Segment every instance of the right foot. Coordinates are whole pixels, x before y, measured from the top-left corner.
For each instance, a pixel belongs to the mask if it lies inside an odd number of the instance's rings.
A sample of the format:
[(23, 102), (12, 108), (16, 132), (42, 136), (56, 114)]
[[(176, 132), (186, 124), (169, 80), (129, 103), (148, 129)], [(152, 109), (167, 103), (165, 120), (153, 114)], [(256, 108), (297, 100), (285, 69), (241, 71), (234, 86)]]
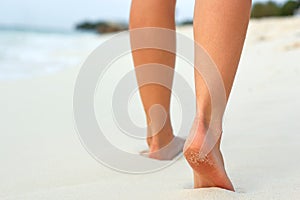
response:
[(207, 131), (204, 125), (199, 121), (195, 121), (195, 123), (198, 123), (192, 131), (193, 139), (186, 142), (185, 146), (184, 155), (189, 164), (192, 168), (194, 173), (194, 188), (217, 187), (229, 190), (234, 191), (233, 186), (229, 178), (226, 173), (224, 165), (223, 157), (220, 150), (220, 137), (217, 142), (212, 149), (208, 153), (204, 154), (201, 152), (201, 148), (204, 142)]

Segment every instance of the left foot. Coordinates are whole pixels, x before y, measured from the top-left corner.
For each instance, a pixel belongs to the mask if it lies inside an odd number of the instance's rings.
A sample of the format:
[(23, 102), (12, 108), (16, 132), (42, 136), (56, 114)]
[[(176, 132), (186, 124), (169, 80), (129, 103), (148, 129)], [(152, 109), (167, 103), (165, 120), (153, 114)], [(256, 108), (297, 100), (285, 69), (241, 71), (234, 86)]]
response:
[(183, 148), (185, 141), (184, 139), (177, 137), (173, 136), (172, 128), (165, 128), (157, 134), (151, 137), (147, 137), (147, 141), (149, 148), (149, 150), (140, 152), (141, 155), (146, 156), (150, 158), (161, 160), (171, 160), (181, 153), (183, 150)]

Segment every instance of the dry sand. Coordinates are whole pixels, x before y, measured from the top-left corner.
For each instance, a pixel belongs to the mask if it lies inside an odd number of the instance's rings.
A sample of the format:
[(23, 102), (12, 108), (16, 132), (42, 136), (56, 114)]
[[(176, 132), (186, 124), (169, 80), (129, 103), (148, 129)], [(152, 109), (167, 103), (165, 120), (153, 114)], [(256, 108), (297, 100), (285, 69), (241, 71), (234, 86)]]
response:
[[(192, 190), (192, 173), (183, 157), (168, 168), (155, 173), (139, 175), (122, 174), (106, 168), (93, 159), (82, 146), (75, 130), (72, 107), (72, 98), (75, 80), (80, 68), (76, 67), (50, 75), (32, 78), (27, 80), (1, 81), (0, 86), (1, 96), (0, 101), (1, 119), (0, 132), (1, 136), (0, 145), (0, 199), (6, 200), (59, 199), (63, 200), (86, 199), (165, 199), (223, 199), (300, 199), (300, 158), (299, 154), (300, 148), (300, 102), (300, 18), (283, 18), (251, 21), (249, 31), (236, 80), (225, 116), (224, 135), (222, 147), (225, 157), (227, 170), (236, 188), (236, 193), (214, 188)], [(115, 142), (123, 144), (123, 148), (128, 147), (129, 150), (143, 148), (144, 143), (132, 148), (131, 142), (118, 141), (115, 136)], [(177, 70), (192, 80), (192, 70), (179, 65)], [(180, 27), (179, 31), (192, 37), (192, 27)], [(132, 63), (126, 58), (116, 64), (130, 68)]]

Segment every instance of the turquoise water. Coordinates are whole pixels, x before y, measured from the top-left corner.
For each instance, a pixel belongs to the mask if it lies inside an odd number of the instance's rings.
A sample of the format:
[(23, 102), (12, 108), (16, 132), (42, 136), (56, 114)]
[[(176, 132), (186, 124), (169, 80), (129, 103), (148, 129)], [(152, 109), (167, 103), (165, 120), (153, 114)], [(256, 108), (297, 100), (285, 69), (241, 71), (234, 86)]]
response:
[(70, 31), (59, 31), (37, 30), (14, 29), (0, 28), (0, 79), (16, 79), (42, 75), (50, 73), (54, 73), (61, 70), (79, 65), (94, 48), (101, 43), (102, 39), (97, 35), (89, 33)]

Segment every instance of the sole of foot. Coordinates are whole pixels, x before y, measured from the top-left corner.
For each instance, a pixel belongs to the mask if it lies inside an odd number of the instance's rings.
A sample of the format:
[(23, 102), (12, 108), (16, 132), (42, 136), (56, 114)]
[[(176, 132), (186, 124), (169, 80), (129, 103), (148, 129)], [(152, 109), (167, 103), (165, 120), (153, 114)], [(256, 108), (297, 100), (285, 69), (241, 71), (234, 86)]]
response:
[(190, 136), (192, 136), (192, 140), (189, 137), (185, 145), (184, 151), (184, 155), (187, 161), (193, 170), (194, 178), (194, 188), (198, 188), (217, 187), (229, 190), (234, 192), (234, 188), (227, 174), (225, 169), (224, 162), (222, 154), (220, 150), (220, 145), (221, 137), (217, 139), (214, 146), (212, 146), (211, 151), (203, 153), (202, 149), (200, 149), (204, 146), (205, 137), (207, 133), (205, 128), (199, 124), (198, 126), (194, 126), (194, 129), (192, 129)]
[(208, 155), (204, 156), (203, 155), (199, 153), (199, 149), (187, 149), (184, 153), (184, 155), (190, 166), (192, 167), (194, 176), (194, 188), (198, 188), (217, 187), (225, 189), (232, 191), (234, 191), (234, 188), (225, 170), (222, 156), (220, 151), (214, 150), (211, 151)]

